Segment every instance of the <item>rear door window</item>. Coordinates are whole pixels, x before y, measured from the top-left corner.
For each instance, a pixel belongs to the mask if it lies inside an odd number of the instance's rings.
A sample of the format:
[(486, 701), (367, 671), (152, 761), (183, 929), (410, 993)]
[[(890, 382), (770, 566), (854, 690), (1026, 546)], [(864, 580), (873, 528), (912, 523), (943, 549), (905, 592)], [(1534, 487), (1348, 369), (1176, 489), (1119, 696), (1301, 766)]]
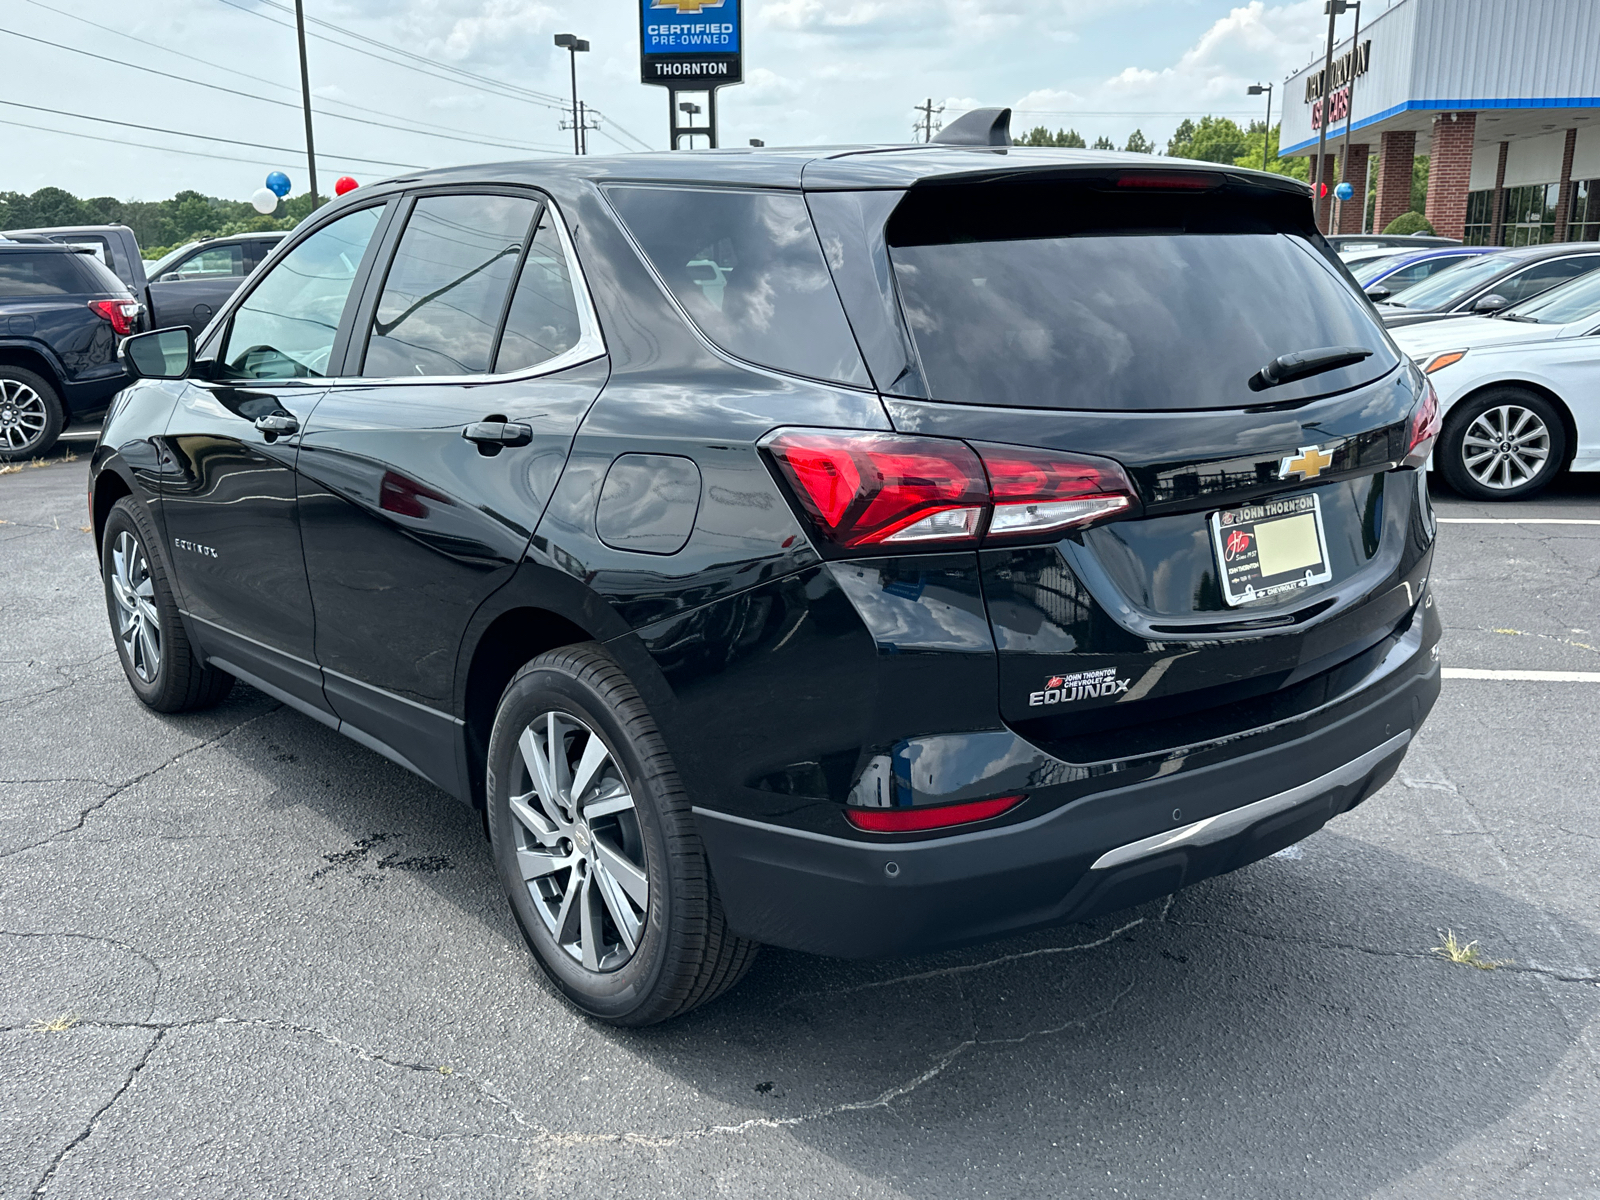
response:
[[(1087, 185), (990, 184), (913, 189), (887, 224), (887, 242), (904, 309), (932, 398), (971, 404), (1119, 411), (1213, 409), (1302, 399), (1362, 385), (1386, 374), (1399, 361), (1363, 298), (1300, 230), (1291, 199), (1228, 193), (1118, 193)], [(1349, 345), (1373, 351), (1364, 362), (1257, 393), (1246, 386), (1253, 373), (1283, 354)]]
[(511, 286), (540, 205), (532, 198), (482, 194), (424, 196), (416, 201), (392, 261), (372, 323), (361, 374), (366, 377), (407, 378), (479, 374), (488, 372)]
[(526, 369), (555, 358), (578, 344), (582, 330), (569, 268), (559, 236), (552, 223), (555, 215), (546, 207), (529, 246), (509, 308), (493, 371), (502, 374)]
[(605, 193), (667, 287), (703, 334), (725, 352), (747, 361), (802, 376), (860, 386), (870, 384), (802, 195), (793, 192), (616, 186)]
[(73, 254), (51, 251), (36, 252), (0, 252), (0, 297), (41, 297), (82, 294), (86, 289), (86, 280), (77, 268)]

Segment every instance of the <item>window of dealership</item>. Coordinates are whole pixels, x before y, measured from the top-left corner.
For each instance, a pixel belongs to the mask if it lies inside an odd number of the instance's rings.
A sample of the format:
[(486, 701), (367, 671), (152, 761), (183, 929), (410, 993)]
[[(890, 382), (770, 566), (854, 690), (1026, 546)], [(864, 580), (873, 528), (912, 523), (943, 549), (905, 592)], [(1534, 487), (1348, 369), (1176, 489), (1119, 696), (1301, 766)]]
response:
[[(1351, 202), (1325, 198), (1318, 213), (1324, 230), (1348, 233), (1382, 229), (1411, 207), (1412, 158), (1421, 153), (1431, 158), (1425, 214), (1436, 232), (1474, 244), (1518, 245), (1600, 239), (1600, 55), (1584, 49), (1600, 45), (1600, 5), (1591, 0), (1541, 0), (1536, 6), (1504, 0), (1399, 0), (1365, 21), (1355, 38), (1350, 17), (1341, 20), (1332, 73), (1325, 81), (1321, 56), (1287, 82), (1281, 154), (1316, 157), (1320, 98), (1326, 90), (1332, 112), (1324, 149), (1324, 178), (1348, 180), (1355, 190)], [(1368, 166), (1377, 158), (1376, 197), (1368, 204)]]

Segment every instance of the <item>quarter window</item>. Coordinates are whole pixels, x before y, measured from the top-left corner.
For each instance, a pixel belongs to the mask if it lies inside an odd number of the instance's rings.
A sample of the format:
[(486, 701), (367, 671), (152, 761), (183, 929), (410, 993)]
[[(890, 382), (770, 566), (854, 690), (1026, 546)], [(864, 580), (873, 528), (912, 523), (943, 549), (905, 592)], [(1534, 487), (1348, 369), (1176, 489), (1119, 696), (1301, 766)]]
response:
[(11, 297), (62, 295), (81, 293), (86, 289), (70, 254), (55, 252), (25, 253), (0, 253), (0, 296)]
[(560, 239), (552, 224), (553, 214), (546, 208), (530, 244), (508, 312), (494, 370), (502, 374), (532, 367), (555, 357), (576, 346), (581, 335), (578, 308)]
[(221, 358), (228, 374), (234, 378), (271, 379), (324, 376), (346, 302), (368, 244), (378, 224), (383, 207), (374, 206), (351, 213), (314, 232), (274, 266), (251, 292), (234, 315)]
[(488, 372), (508, 295), (540, 204), (530, 198), (480, 195), (426, 196), (416, 202), (392, 262), (372, 324), (361, 374), (368, 377), (453, 376)]

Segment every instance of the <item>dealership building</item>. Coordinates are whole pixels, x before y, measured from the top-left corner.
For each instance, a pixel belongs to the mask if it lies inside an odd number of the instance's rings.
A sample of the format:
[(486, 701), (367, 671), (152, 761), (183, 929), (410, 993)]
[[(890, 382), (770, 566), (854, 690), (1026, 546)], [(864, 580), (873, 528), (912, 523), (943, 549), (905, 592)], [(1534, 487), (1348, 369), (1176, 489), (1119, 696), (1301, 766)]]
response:
[[(1345, 234), (1381, 229), (1411, 206), (1412, 160), (1416, 154), (1431, 158), (1425, 213), (1437, 233), (1488, 246), (1600, 239), (1600, 0), (1391, 0), (1365, 0), (1359, 33), (1352, 37), (1354, 10), (1339, 18), (1333, 68), (1326, 72), (1322, 55), (1282, 86), (1281, 155), (1316, 157), (1321, 97), (1330, 98), (1323, 178), (1348, 180), (1354, 187), (1352, 201), (1323, 200), (1323, 228)], [(1376, 199), (1366, 205), (1368, 169), (1376, 158)], [(1344, 148), (1347, 122), (1350, 129), (1347, 164)]]

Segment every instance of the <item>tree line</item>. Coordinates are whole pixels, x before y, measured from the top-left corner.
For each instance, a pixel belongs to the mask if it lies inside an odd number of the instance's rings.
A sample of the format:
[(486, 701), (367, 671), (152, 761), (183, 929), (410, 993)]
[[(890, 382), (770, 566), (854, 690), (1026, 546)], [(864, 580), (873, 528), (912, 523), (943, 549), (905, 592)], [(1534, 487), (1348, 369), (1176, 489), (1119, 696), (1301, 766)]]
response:
[(282, 200), (273, 214), (262, 215), (248, 202), (209, 197), (193, 190), (182, 190), (170, 199), (154, 201), (124, 201), (109, 197), (79, 198), (61, 188), (44, 187), (30, 194), (12, 191), (0, 192), (0, 230), (79, 225), (122, 224), (132, 228), (145, 258), (153, 261), (175, 247), (205, 237), (252, 232), (291, 229), (310, 212), (310, 193)]

